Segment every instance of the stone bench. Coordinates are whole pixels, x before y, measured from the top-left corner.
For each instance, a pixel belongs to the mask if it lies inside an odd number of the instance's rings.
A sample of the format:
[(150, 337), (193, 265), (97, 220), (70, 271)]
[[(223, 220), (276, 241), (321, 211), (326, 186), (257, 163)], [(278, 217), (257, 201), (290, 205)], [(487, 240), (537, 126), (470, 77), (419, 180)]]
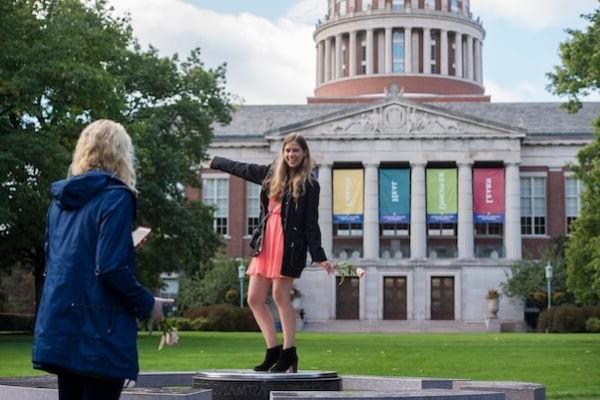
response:
[(271, 392), (270, 400), (374, 400), (505, 400), (505, 395), (501, 393), (482, 391), (437, 389), (427, 389), (423, 390), (412, 390), (391, 392), (355, 391), (327, 392), (310, 391), (298, 392)]
[(453, 386), (455, 389), (484, 391), (501, 392), (506, 395), (506, 400), (545, 400), (545, 387), (539, 384), (522, 382), (494, 381), (456, 381)]

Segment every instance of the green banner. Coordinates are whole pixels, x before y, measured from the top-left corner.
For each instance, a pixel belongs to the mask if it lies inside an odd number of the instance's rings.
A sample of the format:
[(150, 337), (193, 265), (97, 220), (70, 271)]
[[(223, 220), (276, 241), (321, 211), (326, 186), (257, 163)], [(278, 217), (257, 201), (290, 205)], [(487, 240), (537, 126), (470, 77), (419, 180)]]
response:
[(410, 169), (379, 169), (380, 217), (380, 223), (399, 223), (403, 224), (410, 223)]
[(457, 223), (458, 188), (457, 173), (457, 169), (428, 169), (426, 178), (427, 180), (427, 222), (432, 223)]

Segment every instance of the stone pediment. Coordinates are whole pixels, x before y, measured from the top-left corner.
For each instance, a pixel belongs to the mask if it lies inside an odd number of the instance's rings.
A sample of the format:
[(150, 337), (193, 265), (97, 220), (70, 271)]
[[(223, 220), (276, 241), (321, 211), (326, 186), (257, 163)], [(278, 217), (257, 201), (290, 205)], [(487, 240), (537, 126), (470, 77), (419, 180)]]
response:
[(392, 137), (403, 138), (452, 138), (503, 137), (520, 138), (525, 137), (525, 130), (521, 128), (481, 119), (476, 116), (461, 114), (426, 105), (417, 104), (403, 99), (394, 99), (384, 103), (373, 105), (368, 105), (324, 116), (266, 132), (267, 137), (274, 139), (291, 132), (298, 132), (309, 138), (334, 138), (338, 137), (348, 139), (357, 138), (388, 138)]

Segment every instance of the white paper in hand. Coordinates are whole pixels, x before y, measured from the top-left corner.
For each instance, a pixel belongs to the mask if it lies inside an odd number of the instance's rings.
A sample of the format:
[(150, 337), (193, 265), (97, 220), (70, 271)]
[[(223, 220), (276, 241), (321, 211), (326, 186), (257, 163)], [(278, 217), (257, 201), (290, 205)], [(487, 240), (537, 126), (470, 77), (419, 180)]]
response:
[(137, 247), (148, 235), (151, 231), (151, 229), (146, 227), (138, 227), (137, 229), (132, 232), (132, 235), (134, 247)]

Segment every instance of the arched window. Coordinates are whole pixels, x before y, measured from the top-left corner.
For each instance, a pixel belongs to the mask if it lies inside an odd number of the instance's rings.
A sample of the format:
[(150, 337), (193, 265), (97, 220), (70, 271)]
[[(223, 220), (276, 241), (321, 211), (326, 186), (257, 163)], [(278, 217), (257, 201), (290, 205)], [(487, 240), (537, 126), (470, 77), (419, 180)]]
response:
[(392, 0), (392, 9), (404, 9), (404, 0)]
[(392, 47), (393, 73), (405, 73), (404, 58), (404, 54), (405, 50), (404, 43), (404, 31), (398, 30), (394, 30), (392, 36)]

